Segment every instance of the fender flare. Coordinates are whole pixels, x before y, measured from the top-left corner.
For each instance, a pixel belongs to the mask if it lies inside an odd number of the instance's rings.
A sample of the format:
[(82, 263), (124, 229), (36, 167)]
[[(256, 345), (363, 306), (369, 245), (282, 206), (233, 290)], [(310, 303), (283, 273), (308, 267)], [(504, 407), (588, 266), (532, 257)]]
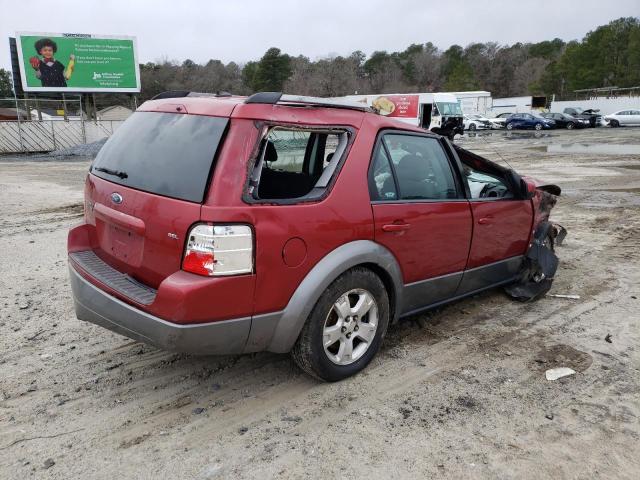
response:
[(396, 321), (401, 311), (403, 283), (401, 270), (397, 261), (391, 252), (379, 244), (369, 240), (357, 240), (337, 247), (318, 262), (309, 272), (297, 288), (283, 311), (279, 315), (271, 338), (266, 350), (278, 353), (284, 353), (290, 351), (297, 339), (309, 315), (322, 294), (332, 282), (349, 269), (362, 264), (373, 264), (376, 268), (378, 274), (382, 273), (388, 278), (381, 278), (388, 290), (391, 284), (394, 291), (390, 291), (391, 310), (393, 314), (392, 322)]

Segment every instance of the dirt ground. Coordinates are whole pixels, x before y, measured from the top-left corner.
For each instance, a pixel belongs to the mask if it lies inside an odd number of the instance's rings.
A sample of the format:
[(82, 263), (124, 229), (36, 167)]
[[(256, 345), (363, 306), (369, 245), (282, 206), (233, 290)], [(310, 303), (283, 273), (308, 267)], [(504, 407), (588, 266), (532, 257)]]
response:
[[(38, 162), (0, 157), (0, 478), (154, 478), (196, 479), (225, 478), (469, 478), (640, 479), (640, 129), (598, 129), (571, 132), (494, 134), (463, 138), (459, 143), (498, 161), (502, 155), (519, 172), (561, 185), (564, 192), (552, 216), (570, 231), (564, 246), (558, 248), (561, 263), (551, 294), (580, 295), (579, 300), (547, 297), (530, 304), (515, 303), (498, 289), (404, 321), (391, 329), (382, 351), (362, 374), (337, 384), (321, 384), (301, 373), (286, 355), (262, 354), (227, 357), (195, 357), (165, 353), (75, 319), (70, 293), (65, 249), (67, 229), (82, 218), (82, 184), (89, 161)], [(545, 380), (546, 368), (569, 366), (578, 374), (555, 381)]]

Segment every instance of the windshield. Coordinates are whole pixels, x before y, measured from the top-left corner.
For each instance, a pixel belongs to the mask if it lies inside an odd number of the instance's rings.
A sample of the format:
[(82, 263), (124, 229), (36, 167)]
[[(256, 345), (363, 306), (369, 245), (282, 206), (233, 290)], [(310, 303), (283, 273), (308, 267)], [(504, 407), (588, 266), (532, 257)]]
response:
[(92, 174), (109, 181), (132, 188), (184, 200), (202, 203), (214, 157), (228, 121), (224, 118), (170, 113), (136, 112), (119, 127), (100, 150), (91, 168)]
[(445, 116), (455, 115), (462, 116), (462, 111), (460, 106), (458, 103), (450, 102), (435, 102), (441, 115)]

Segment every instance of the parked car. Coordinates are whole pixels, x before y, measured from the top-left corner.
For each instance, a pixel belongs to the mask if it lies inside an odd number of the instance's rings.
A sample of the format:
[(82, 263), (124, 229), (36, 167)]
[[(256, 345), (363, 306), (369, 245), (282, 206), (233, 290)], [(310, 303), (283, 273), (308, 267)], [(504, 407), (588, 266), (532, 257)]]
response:
[(554, 120), (548, 119), (537, 113), (519, 113), (509, 116), (506, 120), (505, 126), (508, 130), (517, 129), (533, 129), (538, 130), (554, 128), (555, 124)]
[(465, 114), (463, 118), (464, 118), (464, 129), (467, 130), (488, 129), (492, 128), (491, 122), (486, 118), (480, 115), (476, 114)]
[(550, 119), (554, 121), (557, 128), (564, 128), (569, 129), (590, 127), (590, 121), (587, 119), (574, 117), (571, 115), (563, 113), (542, 113), (541, 115), (545, 118)]
[(604, 118), (607, 123), (612, 127), (640, 125), (640, 110), (625, 110), (616, 112), (605, 116)]
[(514, 114), (512, 113), (500, 113), (494, 117), (489, 119), (492, 124), (492, 128), (495, 129), (500, 129), (505, 128), (506, 120), (506, 119), (512, 115)]
[(560, 188), (542, 184), (458, 147), (442, 137), (406, 123), (374, 113), (367, 105), (262, 92), (247, 98), (168, 91), (143, 104), (106, 142), (91, 166), (85, 182), (84, 221), (69, 231), (67, 246), (76, 317), (162, 349), (198, 354), (235, 354), (261, 351), (290, 352), (301, 369), (327, 382), (343, 379), (363, 369), (377, 353), (389, 325), (398, 319), (501, 285), (516, 299), (535, 299), (550, 288), (558, 262), (553, 247), (566, 233), (548, 219)]
[(563, 110), (563, 113), (571, 115), (577, 118), (589, 120), (589, 126), (593, 128), (602, 125), (602, 115), (600, 114), (598, 109), (583, 109), (580, 107), (570, 108), (572, 107), (568, 107)]

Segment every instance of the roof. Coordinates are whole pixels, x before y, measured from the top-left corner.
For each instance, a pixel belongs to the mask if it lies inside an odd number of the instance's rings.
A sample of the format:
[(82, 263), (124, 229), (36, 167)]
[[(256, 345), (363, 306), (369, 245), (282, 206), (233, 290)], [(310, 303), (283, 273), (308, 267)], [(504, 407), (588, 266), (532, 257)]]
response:
[[(344, 125), (359, 128), (366, 116), (379, 128), (394, 128), (425, 133), (425, 130), (396, 119), (379, 115), (366, 104), (340, 99), (287, 95), (277, 92), (262, 92), (248, 97), (242, 96), (234, 96), (225, 92), (212, 94), (184, 91), (165, 92), (142, 104), (137, 111), (179, 113), (238, 118), (306, 125)], [(318, 109), (322, 110), (321, 116)]]
[(132, 111), (131, 109), (121, 105), (111, 105), (113, 106), (109, 106), (97, 111), (98, 114), (102, 114), (106, 113), (115, 109), (123, 109), (127, 110), (131, 112)]

